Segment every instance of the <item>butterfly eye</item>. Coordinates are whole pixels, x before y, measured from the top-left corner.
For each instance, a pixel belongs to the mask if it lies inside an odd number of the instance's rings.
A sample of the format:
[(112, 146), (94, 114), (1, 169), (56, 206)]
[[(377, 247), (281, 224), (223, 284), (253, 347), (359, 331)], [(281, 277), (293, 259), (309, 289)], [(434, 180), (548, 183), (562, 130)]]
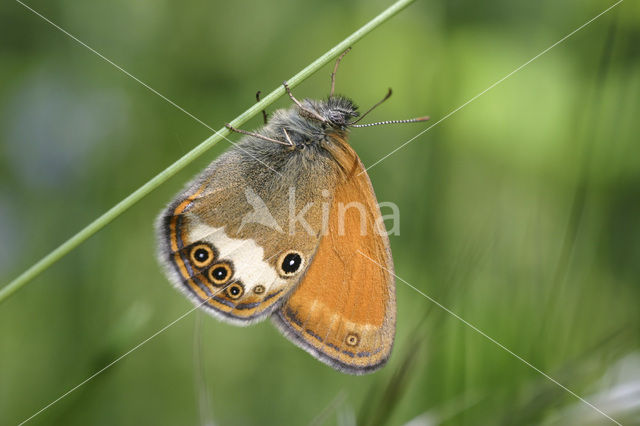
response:
[(190, 255), (191, 261), (193, 265), (199, 268), (205, 267), (213, 261), (214, 257), (214, 253), (212, 248), (207, 244), (202, 243), (198, 243), (191, 248)]
[(286, 252), (280, 257), (278, 263), (279, 273), (283, 276), (287, 277), (295, 275), (301, 268), (303, 263), (303, 258), (301, 254), (294, 251)]
[(219, 286), (225, 283), (229, 280), (233, 273), (231, 266), (226, 263), (219, 263), (214, 265), (209, 269), (208, 274), (209, 278), (213, 284)]
[(234, 283), (228, 286), (226, 290), (227, 295), (232, 299), (237, 299), (241, 297), (243, 295), (244, 291), (244, 287), (241, 283), (237, 282), (234, 282)]

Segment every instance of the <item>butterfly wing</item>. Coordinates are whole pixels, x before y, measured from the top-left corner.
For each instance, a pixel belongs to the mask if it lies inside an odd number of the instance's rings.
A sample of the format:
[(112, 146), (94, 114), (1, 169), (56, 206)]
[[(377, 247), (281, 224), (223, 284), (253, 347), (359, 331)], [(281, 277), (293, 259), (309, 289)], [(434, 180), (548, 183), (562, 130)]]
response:
[[(288, 218), (289, 208), (298, 211), (307, 200), (322, 197), (310, 176), (314, 170), (300, 170), (284, 175), (265, 167), (264, 160), (256, 161), (255, 155), (249, 157), (242, 150), (232, 149), (215, 161), (170, 204), (159, 216), (156, 226), (160, 258), (173, 284), (193, 301), (218, 318), (237, 324), (244, 325), (263, 319), (277, 308), (298, 282), (318, 245), (319, 237), (317, 232), (310, 232), (297, 228), (291, 233), (282, 219)], [(284, 258), (291, 251), (300, 256), (296, 271), (282, 269)], [(318, 204), (305, 211), (307, 221), (314, 224), (320, 222), (321, 208)], [(288, 186), (295, 183), (300, 195), (292, 207)]]
[(356, 153), (342, 140), (341, 149), (342, 163), (348, 166), (349, 173), (343, 182), (336, 187), (329, 217), (328, 233), (322, 239), (311, 263), (302, 280), (288, 299), (272, 316), (274, 323), (294, 343), (325, 363), (341, 371), (353, 374), (362, 374), (373, 371), (383, 366), (389, 358), (395, 336), (395, 291), (392, 259), (387, 236), (382, 229), (381, 214), (368, 176)]

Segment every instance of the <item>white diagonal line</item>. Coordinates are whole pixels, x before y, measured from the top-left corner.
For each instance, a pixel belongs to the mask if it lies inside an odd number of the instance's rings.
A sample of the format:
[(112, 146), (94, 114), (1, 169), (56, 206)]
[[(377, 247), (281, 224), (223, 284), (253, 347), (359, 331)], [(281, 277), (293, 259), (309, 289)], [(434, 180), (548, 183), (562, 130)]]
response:
[(19, 426), (23, 425), (61, 400), (115, 364), (157, 336), (165, 331), (190, 314), (210, 301), (214, 297), (228, 287), (225, 286), (199, 304), (195, 306), (145, 339), (129, 350), (78, 384), (42, 408), (20, 423)]
[(513, 75), (569, 38), (624, 1), (625, 0), (618, 0), (618, 1), (594, 17), (553, 44), (494, 83), (487, 88), (444, 116), (434, 123), (404, 143), (369, 166), (359, 174), (361, 174), (372, 168), (410, 143), (440, 123), (465, 107)]
[(509, 349), (505, 346), (475, 326), (464, 319), (454, 312), (450, 310), (440, 303), (406, 281), (384, 266), (362, 252), (358, 249), (358, 253), (383, 269), (392, 274), (399, 280), (448, 313), (502, 349), (546, 378), (598, 412), (616, 424), (622, 426), (620, 423), (612, 418), (604, 412), (565, 386), (549, 375)]
[(329, 404), (320, 411), (310, 422), (307, 426), (320, 426), (325, 424), (329, 417), (338, 407), (344, 403), (347, 397), (347, 392), (343, 389), (338, 392), (338, 393), (329, 403)]
[[(20, 0), (15, 0), (20, 4), (33, 13), (93, 53), (117, 69), (143, 86), (147, 89), (161, 98), (196, 121), (210, 130), (214, 132), (214, 134), (219, 134), (220, 132), (216, 130), (171, 100), (117, 64), (94, 49), (40, 13), (24, 3)], [(226, 137), (221, 136), (237, 148), (257, 161), (267, 168), (281, 176), (281, 174), (248, 152)]]
[[(218, 290), (202, 302), (186, 312), (129, 350), (78, 384), (54, 400), (20, 423), (19, 426), (23, 425), (61, 400), (118, 362), (172, 326), (196, 310), (204, 305), (227, 288), (232, 282), (231, 282)], [(241, 246), (237, 247), (234, 251), (245, 245), (245, 242)], [(268, 258), (266, 261), (271, 260), (275, 255)]]
[(178, 322), (209, 301), (209, 300), (216, 295), (214, 294), (199, 305), (197, 305), (174, 320), (126, 352), (75, 386), (36, 412), (26, 419), (19, 423), (20, 426), (28, 422), (38, 415), (46, 410), (97, 376), (148, 342)]
[(15, 0), (20, 4), (72, 39), (99, 57), (149, 90), (158, 96), (198, 122), (209, 129), (215, 132), (216, 131), (207, 124), (156, 90), (117, 64), (94, 49), (49, 19), (20, 0)]

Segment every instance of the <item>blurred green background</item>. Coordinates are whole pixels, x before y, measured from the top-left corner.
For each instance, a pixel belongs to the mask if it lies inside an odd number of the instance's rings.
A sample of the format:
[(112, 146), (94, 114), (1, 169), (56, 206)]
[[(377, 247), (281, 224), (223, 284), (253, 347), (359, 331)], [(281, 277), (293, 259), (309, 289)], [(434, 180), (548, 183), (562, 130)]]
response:
[[(401, 212), (400, 235), (391, 238), (397, 275), (624, 424), (640, 422), (640, 9), (637, 2), (628, 0), (370, 170), (379, 201), (397, 202)], [(396, 346), (388, 366), (374, 374), (358, 378), (337, 373), (286, 341), (269, 322), (246, 328), (231, 327), (198, 312), (188, 316), (34, 419), (31, 424), (280, 425), (330, 424), (457, 425), (496, 424), (611, 424), (607, 419), (398, 280), (398, 318)], [(4, 284), (208, 136), (211, 132), (20, 5), (9, 0), (0, 7), (0, 282)], [(256, 90), (267, 93), (389, 5), (390, 1), (130, 1), (30, 0), (28, 4), (214, 128), (219, 128), (253, 103)], [(170, 286), (156, 263), (153, 222), (157, 213), (191, 177), (229, 146), (224, 141), (0, 306), (0, 424), (17, 424), (175, 319), (193, 306)], [(367, 108), (392, 87), (395, 95), (369, 117), (369, 121), (431, 115), (432, 124), (612, 4), (613, 1), (573, 0), (558, 2), (420, 0), (355, 45), (338, 73), (337, 90)], [(423, 124), (354, 130), (350, 141), (368, 166), (427, 127)], [(298, 97), (323, 97), (329, 92), (329, 65), (294, 90)], [(284, 97), (269, 110), (290, 104)], [(259, 127), (259, 116), (243, 127)]]

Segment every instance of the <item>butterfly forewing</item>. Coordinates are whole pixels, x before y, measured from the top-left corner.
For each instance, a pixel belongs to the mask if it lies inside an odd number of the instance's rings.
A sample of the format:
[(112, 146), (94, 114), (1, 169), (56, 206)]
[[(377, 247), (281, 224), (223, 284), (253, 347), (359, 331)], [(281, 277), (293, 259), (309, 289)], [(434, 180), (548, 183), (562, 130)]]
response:
[(390, 355), (395, 333), (395, 292), (392, 260), (386, 234), (380, 231), (380, 211), (368, 177), (355, 153), (347, 147), (353, 157), (353, 162), (345, 161), (349, 171), (343, 183), (336, 187), (330, 213), (328, 233), (322, 238), (314, 258), (303, 279), (288, 299), (274, 315), (275, 324), (295, 343), (329, 365), (351, 374), (360, 374), (372, 371), (384, 365)]

